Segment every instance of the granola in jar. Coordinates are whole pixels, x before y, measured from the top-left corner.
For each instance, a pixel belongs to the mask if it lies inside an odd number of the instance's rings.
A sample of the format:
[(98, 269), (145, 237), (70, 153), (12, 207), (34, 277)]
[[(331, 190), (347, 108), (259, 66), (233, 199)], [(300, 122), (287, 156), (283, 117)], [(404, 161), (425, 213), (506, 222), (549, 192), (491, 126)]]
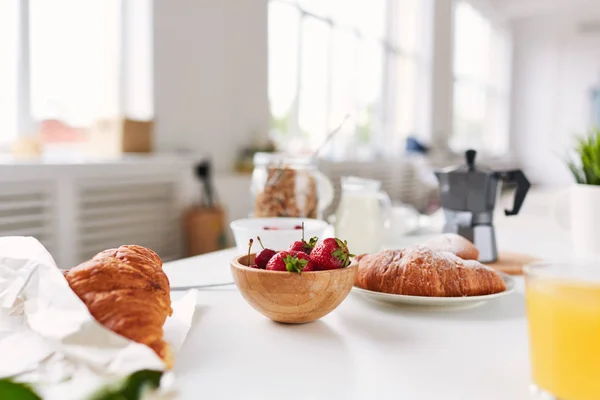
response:
[[(321, 212), (331, 201), (329, 197), (333, 198), (333, 190), (327, 178), (317, 171), (315, 166), (311, 159), (284, 159), (281, 155), (260, 153), (255, 156), (255, 167), (253, 175), (254, 209), (253, 217), (295, 217), (318, 218)], [(325, 198), (320, 199), (319, 187), (331, 188), (331, 193), (327, 192)]]

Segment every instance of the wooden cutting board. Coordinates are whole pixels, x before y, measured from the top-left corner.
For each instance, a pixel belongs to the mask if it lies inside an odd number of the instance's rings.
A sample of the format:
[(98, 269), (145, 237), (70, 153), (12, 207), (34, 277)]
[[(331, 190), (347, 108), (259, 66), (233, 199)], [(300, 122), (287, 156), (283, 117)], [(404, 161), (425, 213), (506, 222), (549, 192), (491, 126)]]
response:
[(511, 275), (523, 275), (523, 266), (529, 263), (540, 260), (539, 259), (525, 254), (519, 253), (501, 252), (497, 261), (493, 263), (487, 263), (485, 264), (501, 272)]

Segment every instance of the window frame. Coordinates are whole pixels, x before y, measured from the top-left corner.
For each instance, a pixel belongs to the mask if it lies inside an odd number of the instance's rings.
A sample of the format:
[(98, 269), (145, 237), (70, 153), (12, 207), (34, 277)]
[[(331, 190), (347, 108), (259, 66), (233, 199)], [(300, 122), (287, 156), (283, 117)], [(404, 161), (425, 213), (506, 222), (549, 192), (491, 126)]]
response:
[[(378, 113), (378, 121), (381, 125), (379, 130), (371, 132), (370, 145), (373, 155), (389, 155), (389, 139), (396, 135), (402, 135), (401, 140), (412, 134), (425, 141), (432, 140), (431, 123), (431, 104), (429, 90), (431, 84), (433, 69), (432, 63), (433, 55), (432, 38), (434, 25), (433, 17), (434, 1), (420, 0), (423, 14), (418, 29), (424, 40), (423, 51), (410, 52), (396, 43), (394, 27), (398, 23), (397, 0), (385, 0), (385, 10), (383, 24), (385, 22), (384, 37), (378, 39), (366, 38), (372, 42), (380, 45), (382, 50), (380, 99), (381, 107)], [(365, 38), (356, 26), (348, 25), (306, 10), (297, 0), (267, 0), (267, 11), (271, 3), (285, 4), (297, 8), (299, 15), (297, 38), (297, 73), (294, 97), (289, 118), (288, 129), (292, 136), (298, 136), (300, 132), (299, 118), (301, 103), (303, 23), (309, 18), (313, 18), (328, 25), (329, 29), (327, 37), (328, 54), (331, 55), (334, 46), (333, 39), (336, 30), (349, 30), (354, 32), (356, 44)], [(416, 132), (394, 132), (397, 126), (397, 109), (400, 104), (395, 90), (399, 78), (398, 67), (403, 59), (415, 64), (416, 89), (412, 100), (415, 104), (414, 124)], [(326, 124), (329, 128), (342, 121), (332, 121), (331, 112), (332, 90), (332, 57), (329, 56), (327, 62), (327, 87)], [(426, 87), (420, 88), (421, 81), (425, 82)], [(272, 122), (273, 115), (269, 109), (270, 118)], [(328, 132), (323, 131), (323, 140)], [(356, 134), (356, 126), (352, 130)], [(334, 158), (336, 154), (328, 154)]]
[[(17, 37), (18, 41), (16, 59), (17, 57), (17, 113), (16, 118), (17, 134), (9, 140), (17, 140), (33, 133), (38, 123), (32, 114), (31, 87), (31, 64), (30, 11), (30, 0), (17, 0), (19, 24)], [(120, 1), (120, 9), (118, 26), (120, 38), (119, 42), (120, 48), (118, 64), (119, 70), (117, 108), (120, 114), (125, 114), (126, 109), (131, 93), (128, 93), (128, 84), (131, 77), (130, 69), (132, 41), (127, 29), (133, 17), (134, 7), (127, 1)], [(8, 151), (12, 143), (0, 139), (0, 151)], [(152, 2), (149, 2), (151, 18), (154, 12)], [(150, 76), (151, 86), (153, 85), (153, 72), (151, 69)], [(150, 94), (153, 94), (154, 88), (150, 87)], [(149, 57), (152, 59), (153, 46)], [(152, 105), (151, 113), (154, 113), (154, 105)]]
[[(469, 5), (483, 18), (489, 23), (491, 31), (490, 46), (491, 50), (498, 50), (494, 40), (494, 33), (500, 33), (508, 38), (506, 43), (508, 46), (502, 68), (506, 68), (505, 82), (494, 81), (493, 73), (485, 80), (475, 78), (471, 75), (457, 73), (454, 63), (452, 69), (453, 86), (452, 117), (453, 121), (451, 133), (448, 138), (448, 147), (455, 153), (461, 153), (471, 146), (466, 146), (453, 144), (456, 126), (456, 97), (457, 87), (477, 88), (483, 92), (487, 103), (489, 98), (494, 99), (493, 103), (503, 105), (495, 109), (504, 108), (505, 112), (504, 120), (506, 131), (504, 135), (505, 147), (498, 151), (488, 148), (477, 149), (484, 154), (496, 157), (504, 157), (510, 153), (512, 144), (510, 131), (511, 117), (511, 109), (510, 105), (512, 84), (512, 36), (506, 21), (487, 7), (485, 1), (475, 0), (457, 0), (453, 7), (452, 24), (456, 26), (457, 5), (462, 4)], [(453, 29), (453, 53), (456, 57), (456, 30)], [(489, 113), (486, 112), (483, 119), (484, 127), (490, 122), (486, 120)]]

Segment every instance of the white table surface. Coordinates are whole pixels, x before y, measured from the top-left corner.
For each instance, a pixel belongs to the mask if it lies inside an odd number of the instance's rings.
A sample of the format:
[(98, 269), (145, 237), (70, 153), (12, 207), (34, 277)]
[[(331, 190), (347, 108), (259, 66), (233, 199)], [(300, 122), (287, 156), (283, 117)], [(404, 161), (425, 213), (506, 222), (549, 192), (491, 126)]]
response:
[[(235, 288), (203, 290), (199, 294), (193, 325), (182, 349), (176, 356), (175, 370), (181, 399), (390, 399), (427, 400), (530, 400), (528, 347), (522, 278), (518, 278), (518, 291), (507, 296), (473, 309), (448, 312), (424, 312), (372, 304), (353, 293), (334, 311), (319, 321), (302, 325), (283, 325), (268, 320), (249, 306)], [(508, 218), (499, 215), (496, 221), (499, 249), (517, 251), (545, 258), (568, 257), (571, 253), (569, 237), (554, 221), (552, 205), (548, 195), (537, 193), (527, 202), (520, 216)], [(231, 281), (228, 262), (236, 255), (234, 249), (165, 264), (172, 286), (178, 286)]]

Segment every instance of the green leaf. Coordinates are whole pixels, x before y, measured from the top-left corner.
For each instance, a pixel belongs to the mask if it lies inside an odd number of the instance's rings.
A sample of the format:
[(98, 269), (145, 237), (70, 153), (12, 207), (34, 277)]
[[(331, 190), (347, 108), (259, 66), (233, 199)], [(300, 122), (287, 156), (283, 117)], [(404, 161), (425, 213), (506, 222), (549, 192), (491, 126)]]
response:
[(594, 126), (585, 137), (575, 137), (575, 152), (578, 159), (574, 161), (570, 160), (566, 162), (567, 166), (578, 184), (600, 185), (600, 129)]
[(145, 391), (155, 389), (159, 387), (161, 376), (162, 378), (163, 371), (144, 370), (133, 373), (114, 387), (104, 388), (89, 400), (139, 400)]
[(304, 242), (303, 247), (308, 250), (312, 250), (314, 248), (318, 241), (318, 237), (315, 236), (315, 237), (310, 238), (308, 242)]
[(287, 272), (292, 272), (301, 273), (303, 268), (308, 264), (308, 260), (302, 259), (300, 259), (296, 256), (292, 255), (288, 255), (283, 260), (285, 264)]
[(21, 383), (14, 382), (8, 379), (0, 379), (0, 399), (21, 400), (41, 400), (41, 398), (35, 393), (31, 387), (25, 384)]
[(582, 184), (586, 183), (585, 182), (585, 176), (583, 175), (581, 170), (572, 162), (567, 162), (567, 164), (569, 168), (577, 183)]
[[(90, 400), (140, 400), (145, 391), (158, 388), (163, 371), (143, 370), (134, 373), (117, 383), (117, 385), (104, 388), (92, 396)], [(0, 379), (0, 399), (21, 400), (43, 400), (33, 390), (31, 387), (26, 384), (15, 382), (9, 379)]]

